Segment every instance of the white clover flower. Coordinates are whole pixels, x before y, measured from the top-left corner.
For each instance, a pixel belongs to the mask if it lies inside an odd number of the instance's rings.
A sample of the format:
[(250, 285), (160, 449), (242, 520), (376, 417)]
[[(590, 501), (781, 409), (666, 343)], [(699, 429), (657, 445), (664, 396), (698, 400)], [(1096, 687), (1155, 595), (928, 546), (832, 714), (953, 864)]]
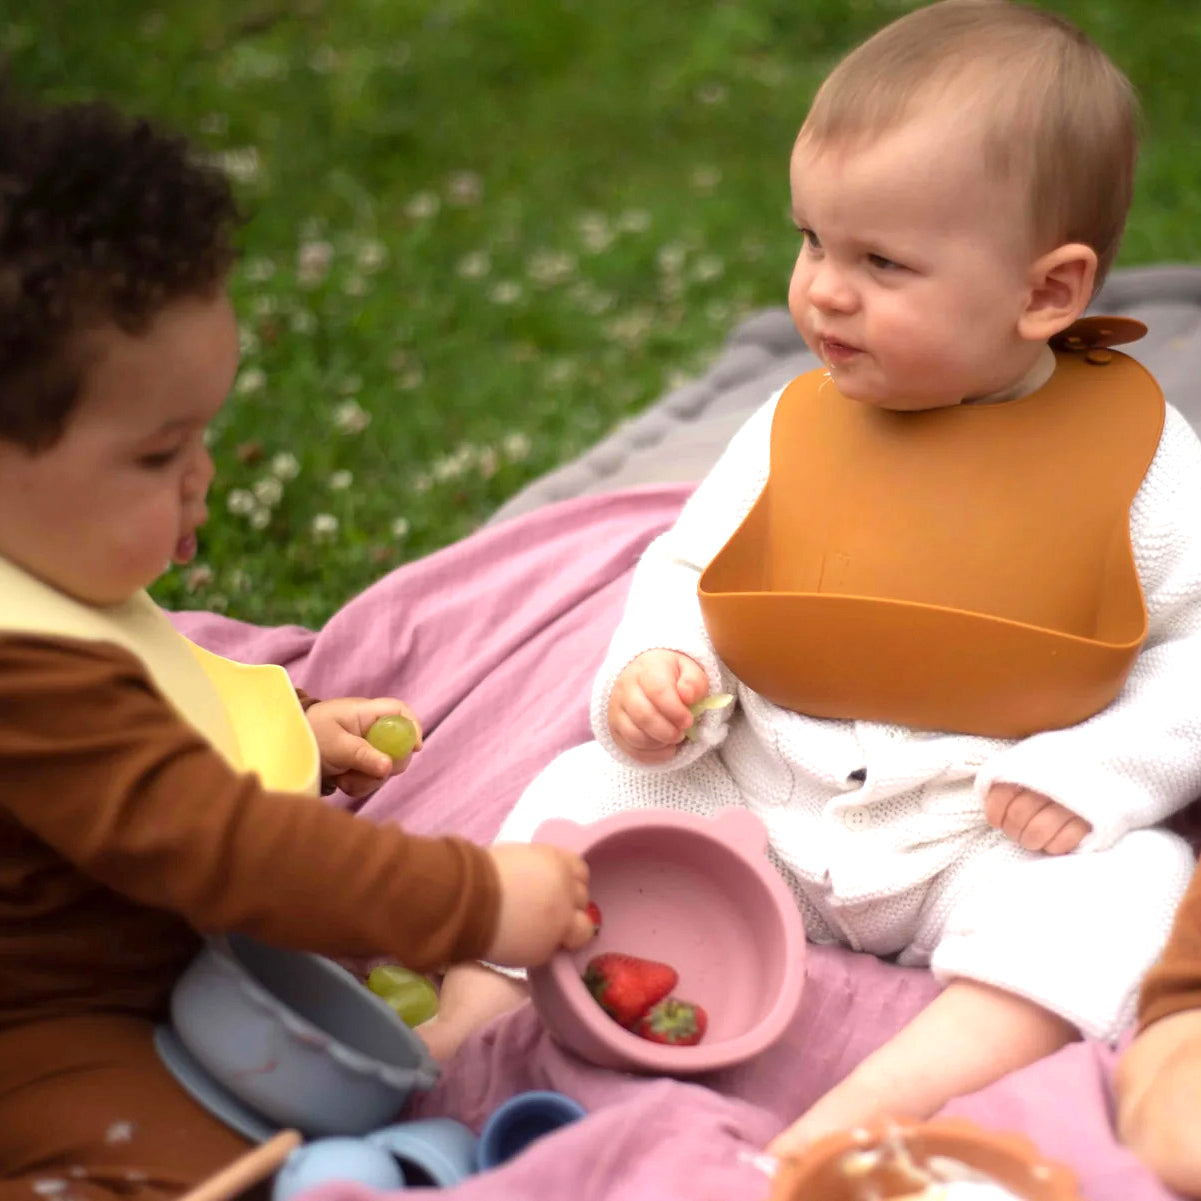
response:
[(489, 297), (493, 303), (504, 306), (516, 303), (522, 297), (522, 289), (519, 283), (509, 280), (504, 280), (495, 284), (489, 293)]
[(629, 345), (635, 345), (641, 342), (653, 327), (654, 321), (651, 313), (644, 309), (636, 309), (620, 315), (609, 322), (606, 328), (607, 336), (612, 340)]
[(374, 273), (382, 268), (388, 260), (387, 250), (383, 242), (377, 239), (366, 239), (360, 246), (356, 258), (357, 264), (360, 270), (368, 274)]
[(657, 253), (656, 260), (659, 270), (665, 273), (674, 273), (682, 270), (686, 257), (686, 248), (678, 242), (664, 244)]
[(292, 330), (299, 334), (311, 334), (317, 327), (317, 321), (315, 316), (309, 309), (298, 309), (291, 314), (289, 321)]
[(498, 452), (494, 447), (486, 446), (479, 448), (477, 456), (477, 469), (481, 478), (488, 479), (492, 477), (498, 469), (500, 464), (500, 457)]
[(515, 432), (506, 435), (502, 442), (503, 452), (510, 461), (519, 461), (527, 458), (532, 448), (531, 440), (524, 432)]
[(259, 151), (253, 146), (223, 150), (215, 158), (216, 165), (231, 178), (240, 184), (253, 184), (261, 175), (261, 162)]
[(311, 529), (313, 537), (318, 540), (330, 540), (337, 534), (339, 527), (338, 518), (334, 515), (326, 513), (321, 513), (314, 516), (311, 523)]
[(617, 221), (617, 227), (620, 232), (627, 233), (641, 233), (648, 230), (652, 222), (651, 214), (647, 210), (639, 209), (629, 209), (620, 214)]
[(527, 266), (527, 274), (540, 287), (552, 287), (569, 280), (576, 269), (576, 260), (574, 256), (564, 252), (548, 251), (538, 251), (531, 257)]
[(473, 251), (462, 257), (456, 265), (456, 272), (462, 279), (478, 279), (488, 275), (491, 270), (491, 259), (487, 251)]
[(225, 594), (219, 593), (212, 593), (207, 596), (205, 600), (206, 608), (212, 611), (219, 612), (224, 612), (228, 610), (229, 604), (229, 599)]
[(605, 214), (597, 212), (585, 212), (577, 219), (577, 226), (582, 242), (587, 250), (594, 254), (603, 252), (612, 244), (615, 235)]
[(433, 483), (432, 479), (428, 473), (418, 473), (412, 480), (410, 485), (413, 491), (420, 494), (429, 492)]
[(293, 453), (284, 451), (274, 455), (270, 464), (271, 473), (280, 480), (287, 481), (296, 478), (300, 470), (300, 462)]
[(251, 301), (251, 310), (254, 315), (259, 318), (271, 316), (278, 312), (279, 308), (278, 298), (270, 294), (263, 293), (254, 295)]
[(568, 299), (589, 315), (598, 316), (612, 309), (617, 301), (616, 296), (611, 292), (600, 290), (588, 281), (580, 281), (569, 290)]
[(710, 282), (722, 276), (725, 270), (724, 262), (718, 257), (713, 255), (706, 255), (698, 260), (692, 270), (692, 278), (699, 282)]
[(338, 429), (344, 434), (358, 434), (367, 428), (371, 420), (371, 414), (365, 410), (354, 400), (348, 400), (337, 405), (334, 411), (334, 422)]
[(343, 469), (334, 472), (329, 476), (328, 483), (328, 487), (333, 491), (344, 491), (350, 488), (353, 482), (353, 475), (351, 471)]
[(248, 356), (257, 353), (260, 348), (260, 340), (256, 332), (249, 325), (239, 325), (239, 348), (241, 356)]
[(713, 81), (703, 85), (697, 90), (696, 97), (699, 103), (712, 106), (723, 103), (728, 95), (728, 88), (722, 83)]
[(365, 277), (357, 273), (347, 276), (342, 285), (342, 290), (344, 295), (352, 297), (362, 297), (368, 292), (368, 286)]
[(239, 374), (234, 390), (240, 395), (249, 395), (259, 392), (265, 387), (267, 380), (266, 372), (261, 367), (253, 366), (245, 369)]
[(439, 458), (432, 464), (432, 474), (435, 479), (441, 482), (461, 477), (470, 466), (475, 458), (475, 447), (468, 443), (463, 443), (449, 454)]
[(407, 537), (411, 529), (411, 525), (408, 519), (402, 516), (397, 518), (392, 522), (391, 529), (392, 534), (396, 539), (402, 540)]
[(242, 269), (242, 275), (248, 281), (254, 283), (261, 283), (271, 279), (276, 274), (276, 265), (271, 259), (264, 256), (257, 256), (246, 261)]
[(440, 200), (436, 193), (428, 191), (423, 191), (414, 195), (404, 207), (404, 213), (412, 220), (422, 220), (430, 218), (436, 215), (440, 207)]
[(271, 475), (258, 480), (253, 487), (254, 496), (261, 506), (269, 508), (279, 505), (284, 493), (283, 483), (277, 476)]
[(198, 564), (190, 569), (185, 578), (185, 586), (188, 592), (194, 592), (210, 584), (214, 577), (214, 572), (210, 566), (203, 564)]
[(248, 522), (252, 529), (259, 531), (266, 529), (270, 522), (271, 518), (271, 510), (264, 506), (258, 506), (248, 515)]
[(721, 182), (722, 176), (720, 169), (713, 165), (705, 164), (694, 168), (690, 177), (690, 184), (694, 190), (704, 193), (711, 192)]
[(447, 199), (450, 203), (460, 207), (472, 206), (479, 203), (483, 194), (483, 183), (479, 175), (470, 171), (462, 171), (449, 176), (446, 186)]
[(248, 572), (243, 568), (239, 567), (235, 567), (228, 574), (227, 579), (229, 588), (233, 591), (238, 592), (244, 592), (248, 591), (251, 585), (251, 578)]
[(341, 395), (348, 396), (355, 395), (361, 390), (363, 381), (361, 376), (353, 374), (345, 377), (341, 380), (338, 386), (338, 390)]
[(245, 489), (233, 489), (227, 494), (226, 503), (228, 510), (233, 514), (239, 516), (245, 516), (251, 513), (256, 507), (256, 500), (252, 492)]
[(202, 117), (199, 123), (199, 128), (205, 135), (220, 136), (227, 133), (229, 123), (227, 113), (213, 112)]
[(303, 287), (314, 287), (323, 280), (333, 262), (334, 248), (329, 241), (310, 241), (302, 243), (298, 251), (297, 262), (297, 282)]

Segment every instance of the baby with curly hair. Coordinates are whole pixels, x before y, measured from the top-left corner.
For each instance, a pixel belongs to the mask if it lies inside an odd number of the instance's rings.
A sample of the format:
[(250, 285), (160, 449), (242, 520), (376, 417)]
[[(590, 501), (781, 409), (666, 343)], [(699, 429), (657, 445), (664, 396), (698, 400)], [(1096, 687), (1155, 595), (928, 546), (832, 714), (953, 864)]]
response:
[(143, 591), (169, 563), (192, 558), (214, 467), (204, 440), (238, 369), (239, 336), (226, 288), (237, 216), (227, 181), (179, 140), (97, 104), (37, 110), (0, 95), (0, 779), (0, 1201), (42, 1197), (155, 1199), (178, 1194), (246, 1150), (249, 1144), (194, 1103), (160, 1064), (151, 1041), (173, 983), (209, 932), (239, 932), (285, 947), (336, 955), (386, 955), (422, 971), (485, 954), (515, 965), (533, 965), (588, 938), (586, 866), (576, 856), (548, 847), (501, 845), (486, 850), (457, 838), (420, 838), (321, 803), (319, 784), (361, 797), (402, 766), (371, 747), (363, 734), (379, 716), (408, 711), (392, 697), (317, 700), (296, 693), (279, 667), (252, 668), (272, 721), (240, 704), (224, 662), (185, 641)]

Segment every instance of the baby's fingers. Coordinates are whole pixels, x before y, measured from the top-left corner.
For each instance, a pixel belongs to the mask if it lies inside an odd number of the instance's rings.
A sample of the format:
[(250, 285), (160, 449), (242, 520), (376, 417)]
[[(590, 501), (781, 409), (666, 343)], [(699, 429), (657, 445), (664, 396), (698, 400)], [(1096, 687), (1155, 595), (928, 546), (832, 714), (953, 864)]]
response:
[(1002, 829), (1008, 807), (1018, 792), (1022, 791), (1021, 786), (1002, 783), (996, 783), (991, 786), (987, 795), (985, 803), (985, 815), (989, 825), (997, 829)]

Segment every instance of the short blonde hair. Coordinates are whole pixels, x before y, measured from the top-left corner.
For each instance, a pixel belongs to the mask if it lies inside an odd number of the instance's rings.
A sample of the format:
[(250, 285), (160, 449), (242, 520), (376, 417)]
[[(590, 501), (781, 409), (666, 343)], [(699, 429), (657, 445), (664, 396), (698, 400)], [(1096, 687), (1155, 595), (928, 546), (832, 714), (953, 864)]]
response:
[(1065, 18), (1005, 0), (941, 0), (895, 20), (846, 56), (820, 86), (798, 137), (798, 145), (861, 144), (895, 128), (929, 105), (945, 106), (949, 112), (970, 110), (980, 117), (985, 167), (1000, 180), (1019, 180), (1028, 190), (1034, 237), (1044, 251), (1071, 241), (1090, 245), (1098, 255), (1098, 287), (1116, 256), (1131, 201), (1138, 146), (1137, 100), (1127, 78), (1098, 47)]

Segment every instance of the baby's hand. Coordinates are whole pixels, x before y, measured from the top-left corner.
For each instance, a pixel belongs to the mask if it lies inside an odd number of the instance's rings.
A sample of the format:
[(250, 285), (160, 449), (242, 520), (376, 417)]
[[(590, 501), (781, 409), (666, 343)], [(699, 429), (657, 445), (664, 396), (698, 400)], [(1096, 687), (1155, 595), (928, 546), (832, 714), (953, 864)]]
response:
[(1092, 828), (1092, 824), (1046, 796), (1017, 785), (996, 783), (990, 789), (986, 798), (985, 811), (988, 823), (1027, 850), (1056, 855), (1073, 851)]
[(500, 911), (495, 934), (484, 958), (501, 966), (519, 967), (534, 966), (545, 962), (561, 947), (576, 949), (590, 940), (596, 929), (587, 913), (589, 872), (586, 862), (576, 854), (549, 844), (499, 844), (489, 849), (500, 880)]
[(379, 717), (400, 714), (415, 722), (418, 736), (414, 751), (422, 746), (420, 726), (411, 710), (401, 701), (390, 697), (373, 698), (349, 697), (320, 702), (309, 707), (306, 716), (315, 735), (320, 755), (322, 780), (333, 783), (350, 797), (361, 798), (375, 790), (386, 778), (405, 769), (411, 756), (396, 760), (369, 745), (364, 735)]
[(632, 758), (644, 764), (655, 764), (668, 761), (694, 720), (688, 708), (708, 692), (709, 685), (705, 670), (692, 658), (675, 651), (656, 649), (639, 655), (627, 665), (618, 678), (610, 697), (608, 716), (610, 732), (617, 746)]

